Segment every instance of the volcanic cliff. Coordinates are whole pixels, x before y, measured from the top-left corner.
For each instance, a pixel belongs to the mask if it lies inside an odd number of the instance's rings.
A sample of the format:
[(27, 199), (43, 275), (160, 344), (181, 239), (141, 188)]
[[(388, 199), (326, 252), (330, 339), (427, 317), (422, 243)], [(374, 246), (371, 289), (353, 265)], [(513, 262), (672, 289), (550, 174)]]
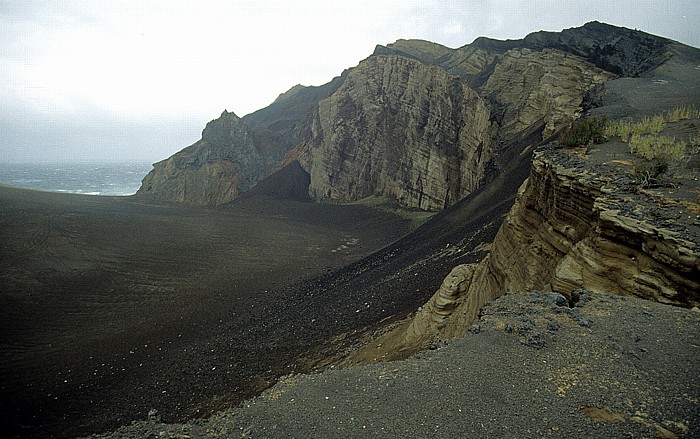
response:
[[(253, 331), (285, 335), (262, 346), (270, 363), (284, 355), (284, 365), (268, 368), (256, 390), (281, 381), (262, 396), (200, 422), (163, 424), (156, 409), (148, 413), (148, 421), (132, 424), (103, 437), (170, 436), (407, 436), (645, 436), (698, 435), (696, 337), (699, 330), (700, 280), (700, 113), (692, 107), (700, 102), (700, 50), (645, 33), (594, 22), (558, 33), (538, 32), (513, 42), (482, 38), (455, 50), (427, 41), (403, 40), (376, 49), (373, 55), (321, 87), (295, 86), (266, 108), (241, 118), (227, 112), (207, 126), (200, 141), (157, 165), (145, 179), (139, 195), (201, 205), (215, 205), (258, 196), (341, 203), (375, 196), (402, 206), (438, 212), (429, 221), (376, 253), (333, 272), (307, 279), (267, 310), (268, 318)], [(640, 123), (655, 116), (665, 120), (655, 134), (683, 147), (673, 159), (657, 163), (633, 151), (630, 136), (606, 133), (598, 138), (572, 136), (581, 127)], [(403, 362), (347, 368), (337, 366), (406, 358), (428, 347), (428, 351)], [(326, 369), (320, 376), (293, 374)]]
[[(462, 336), (467, 333), (485, 304), (509, 292), (550, 291), (562, 294), (573, 304), (582, 290), (636, 297), (682, 307), (697, 308), (700, 304), (700, 187), (697, 176), (700, 170), (697, 154), (700, 117), (694, 110), (685, 116), (669, 117), (660, 134), (665, 138), (679, 139), (685, 150), (669, 164), (670, 170), (652, 184), (644, 180), (649, 160), (632, 152), (627, 140), (610, 136), (601, 143), (567, 147), (556, 141), (541, 146), (534, 152), (530, 174), (519, 190), (514, 205), (503, 221), (487, 255), (480, 263), (456, 265), (433, 296), (413, 317), (350, 357), (349, 362), (402, 358), (439, 340)], [(588, 112), (590, 117), (623, 118), (627, 120), (649, 120), (650, 115), (670, 114), (677, 108), (692, 106), (700, 102), (700, 76), (697, 72), (700, 51), (680, 45), (669, 45), (665, 50), (662, 64), (648, 62), (639, 64), (655, 67), (639, 71), (640, 77), (611, 79), (588, 96), (598, 104)]]
[(352, 201), (370, 196), (379, 196), (396, 201), (399, 205), (435, 211), (455, 203), (498, 173), (508, 149), (518, 153), (563, 128), (579, 115), (588, 92), (616, 75), (630, 76), (662, 63), (670, 41), (642, 33), (594, 22), (562, 33), (535, 33), (522, 40), (502, 42), (481, 38), (469, 45), (454, 50), (426, 41), (402, 40), (387, 46), (378, 46), (372, 56), (320, 88), (295, 86), (268, 107), (241, 118), (227, 111), (206, 126), (200, 141), (154, 166), (154, 170), (145, 178), (139, 194), (172, 201), (204, 205), (215, 205), (229, 202), (287, 164), (297, 159), (310, 176), (309, 196), (318, 201)]
[[(652, 224), (642, 213), (634, 169), (619, 167), (636, 160), (625, 147), (602, 145), (595, 151), (560, 148), (554, 139), (581, 116), (604, 115), (612, 119), (633, 119), (700, 102), (697, 68), (700, 58), (698, 49), (637, 31), (594, 22), (558, 33), (536, 32), (520, 40), (500, 41), (482, 38), (455, 50), (427, 41), (405, 40), (376, 48), (374, 54), (322, 87), (295, 86), (268, 107), (243, 118), (227, 112), (207, 125), (200, 141), (153, 167), (138, 194), (194, 204), (215, 205), (232, 201), (270, 175), (280, 173), (298, 198), (305, 198), (304, 186), (308, 185), (308, 197), (321, 202), (349, 202), (377, 195), (401, 206), (436, 211), (452, 205), (501, 177), (540, 145), (532, 160), (530, 175), (517, 194), (517, 201), (498, 231), (490, 252), (479, 264), (457, 266), (431, 300), (413, 320), (382, 339), (383, 349), (373, 351), (373, 359), (385, 355), (401, 357), (440, 338), (464, 334), (483, 304), (509, 291), (552, 290), (571, 297), (578, 288), (611, 292), (691, 307), (699, 305), (697, 235), (681, 238), (665, 224)], [(688, 140), (696, 139), (697, 126), (693, 120), (675, 131)], [(697, 165), (689, 158), (677, 175), (696, 175)], [(512, 185), (498, 195), (504, 200), (516, 195)], [(603, 155), (606, 166), (589, 166)]]

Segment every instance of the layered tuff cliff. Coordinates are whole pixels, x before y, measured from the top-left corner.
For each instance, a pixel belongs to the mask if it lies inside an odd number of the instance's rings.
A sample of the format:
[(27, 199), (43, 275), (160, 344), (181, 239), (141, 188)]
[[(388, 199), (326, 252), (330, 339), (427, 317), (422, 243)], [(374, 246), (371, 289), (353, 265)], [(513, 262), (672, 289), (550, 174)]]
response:
[(531, 291), (548, 291), (563, 294), (573, 306), (581, 290), (636, 297), (682, 307), (700, 307), (700, 233), (698, 220), (697, 185), (691, 192), (691, 201), (675, 200), (664, 191), (658, 193), (636, 192), (637, 184), (625, 159), (605, 163), (603, 170), (590, 167), (591, 158), (583, 156), (580, 150), (562, 150), (551, 146), (535, 153), (530, 175), (519, 191), (516, 202), (504, 220), (486, 257), (480, 263), (457, 265), (432, 297), (414, 316), (351, 355), (347, 362), (362, 362), (403, 358), (438, 341), (462, 336), (472, 329), (483, 306), (504, 294)]
[[(565, 149), (555, 140), (534, 152), (529, 176), (519, 189), (514, 205), (501, 224), (488, 254), (481, 262), (456, 266), (431, 298), (412, 317), (350, 356), (348, 362), (402, 358), (439, 340), (460, 336), (469, 331), (486, 303), (509, 292), (550, 291), (564, 295), (573, 305), (580, 290), (636, 297), (667, 304), (691, 308), (700, 306), (700, 184), (697, 178), (700, 168), (697, 145), (700, 127), (697, 113), (690, 112), (689, 119), (666, 123), (660, 134), (686, 143), (681, 157), (668, 163), (669, 170), (656, 187), (645, 187), (643, 172), (649, 161), (633, 153), (624, 139), (611, 138), (602, 144)], [(590, 114), (635, 121), (647, 116), (695, 105), (700, 101), (700, 74), (696, 71), (700, 60), (700, 50), (672, 43), (664, 48), (663, 63), (638, 61), (637, 66), (652, 66), (637, 78), (621, 77), (608, 81), (590, 93), (587, 99), (597, 104), (589, 109)]]
[[(213, 205), (228, 202), (287, 164), (298, 160), (311, 177), (309, 196), (318, 201), (351, 201), (371, 195), (387, 198), (407, 207), (437, 211), (456, 202), (498, 173), (503, 157), (526, 150), (570, 123), (581, 113), (587, 94), (616, 75), (636, 75), (666, 60), (669, 40), (595, 22), (559, 33), (536, 33), (522, 40), (499, 41), (482, 38), (456, 50), (425, 41), (401, 40), (389, 46), (378, 46), (374, 54), (322, 87), (293, 87), (268, 107), (236, 121), (241, 129), (224, 131), (212, 141), (206, 128), (200, 141), (155, 166), (139, 193), (174, 201)], [(210, 125), (226, 125), (231, 117), (227, 112)]]
[(483, 99), (463, 82), (439, 68), (431, 67), (407, 58), (375, 56), (363, 62), (351, 71), (344, 83), (333, 95), (319, 103), (312, 129), (311, 145), (303, 156), (303, 163), (311, 175), (310, 195), (317, 200), (352, 201), (374, 195), (383, 195), (396, 200), (399, 204), (429, 210), (437, 210), (454, 203), (476, 188), (482, 178), (492, 153), (489, 125), (489, 111)]
[(208, 123), (202, 134), (202, 139), (167, 159), (154, 164), (154, 169), (143, 180), (139, 193), (143, 195), (151, 195), (171, 201), (194, 204), (215, 205), (225, 203), (234, 199), (244, 191), (252, 187), (263, 178), (268, 165), (254, 139), (255, 135), (249, 127), (237, 116), (224, 110), (219, 118)]

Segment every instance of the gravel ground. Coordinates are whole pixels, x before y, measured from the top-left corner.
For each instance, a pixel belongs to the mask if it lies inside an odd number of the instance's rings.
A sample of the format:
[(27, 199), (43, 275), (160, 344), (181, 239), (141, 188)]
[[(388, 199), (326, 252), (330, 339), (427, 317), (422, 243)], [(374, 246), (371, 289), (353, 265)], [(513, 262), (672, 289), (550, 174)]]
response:
[(410, 230), (408, 220), (360, 206), (330, 206), (257, 197), (222, 209), (200, 209), (174, 205), (145, 203), (136, 199), (59, 194), (0, 187), (0, 429), (5, 437), (71, 437), (112, 429), (144, 416), (153, 405), (159, 407), (165, 419), (173, 422), (210, 414), (261, 392), (278, 372), (292, 363), (299, 350), (311, 345), (304, 333), (289, 341), (289, 322), (305, 317), (300, 311), (285, 321), (285, 330), (280, 330), (276, 323), (301, 293), (288, 286), (328, 273), (378, 250)]
[(489, 184), (398, 240), (416, 225), (407, 216), (360, 206), (326, 205), (276, 199), (260, 194), (217, 210), (153, 203), (147, 200), (55, 194), (0, 187), (0, 353), (0, 429), (6, 437), (72, 437), (108, 431), (146, 417), (153, 407), (165, 422), (174, 423), (209, 417), (265, 390), (284, 375), (304, 373), (330, 365), (360, 341), (363, 331), (407, 316), (428, 300), (452, 266), (482, 259), (481, 243), (491, 242), (502, 219), (529, 170), (529, 155), (512, 159), (505, 170)]
[(442, 342), (433, 349), (403, 361), (329, 371), (319, 374), (288, 376), (257, 398), (244, 402), (240, 407), (188, 424), (165, 424), (158, 422), (157, 409), (152, 411), (149, 419), (94, 438), (204, 437), (544, 437), (700, 437), (700, 393), (698, 356), (700, 333), (700, 312), (635, 299), (584, 292), (574, 305), (558, 294), (532, 292), (524, 294), (509, 294), (487, 305), (469, 334), (461, 339)]

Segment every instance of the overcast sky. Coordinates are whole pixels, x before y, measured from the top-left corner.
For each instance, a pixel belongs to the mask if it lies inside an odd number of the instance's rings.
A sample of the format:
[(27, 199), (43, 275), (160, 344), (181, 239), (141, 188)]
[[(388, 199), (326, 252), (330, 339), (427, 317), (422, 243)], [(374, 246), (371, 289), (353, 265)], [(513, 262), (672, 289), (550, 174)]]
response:
[(168, 0), (60, 1), (0, 0), (0, 162), (80, 160), (159, 161), (199, 139), (203, 126), (226, 109), (242, 116), (263, 107), (295, 84), (321, 85), (371, 54), (376, 44), (387, 44), (401, 38), (421, 38), (456, 48), (469, 43), (479, 36), (507, 39), (519, 38), (539, 30), (558, 31), (594, 20), (639, 29), (700, 47), (700, 8), (697, 0), (526, 0), (342, 0), (295, 1), (275, 0), (184, 1)]

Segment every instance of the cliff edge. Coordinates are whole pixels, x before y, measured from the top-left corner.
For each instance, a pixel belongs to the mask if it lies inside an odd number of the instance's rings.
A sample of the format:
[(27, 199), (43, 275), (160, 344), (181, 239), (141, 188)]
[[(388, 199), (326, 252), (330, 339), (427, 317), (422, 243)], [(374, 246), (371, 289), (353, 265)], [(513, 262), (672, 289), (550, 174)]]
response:
[[(482, 306), (506, 293), (536, 290), (560, 293), (572, 301), (580, 289), (625, 296), (634, 296), (666, 304), (691, 308), (700, 306), (700, 193), (698, 152), (700, 135), (700, 114), (691, 106), (700, 100), (700, 76), (695, 68), (700, 57), (697, 50), (676, 45), (670, 59), (638, 78), (620, 78), (609, 81), (589, 97), (600, 105), (590, 110), (590, 120), (603, 120), (607, 126), (630, 126), (639, 131), (652, 130), (648, 135), (639, 135), (638, 139), (668, 139), (653, 158), (638, 150), (632, 135), (611, 133), (599, 144), (589, 141), (567, 146), (562, 138), (538, 149), (533, 157), (530, 175), (520, 189), (514, 205), (502, 223), (488, 254), (480, 263), (456, 266), (432, 298), (410, 319), (351, 355), (347, 363), (403, 358), (440, 340), (463, 336), (477, 319)], [(674, 159), (667, 158), (668, 149), (677, 149)], [(643, 128), (653, 120), (658, 122), (658, 128)]]
[[(300, 358), (315, 367), (330, 369), (320, 374), (284, 377), (261, 396), (207, 419), (185, 424), (164, 424), (154, 409), (148, 419), (100, 437), (163, 435), (228, 437), (349, 436), (504, 436), (545, 437), (694, 436), (699, 432), (697, 343), (700, 299), (700, 113), (692, 106), (700, 102), (700, 51), (662, 38), (596, 23), (558, 33), (540, 32), (512, 42), (481, 38), (459, 50), (409, 39), (376, 49), (374, 55), (334, 80), (333, 86), (312, 91), (297, 86), (279, 98), (273, 106), (304, 99), (305, 107), (278, 124), (270, 108), (257, 121), (271, 140), (293, 132), (295, 141), (280, 149), (282, 171), (260, 186), (264, 194), (277, 194), (290, 181), (298, 198), (308, 180), (309, 195), (316, 200), (345, 202), (368, 196), (386, 196), (405, 206), (434, 210), (449, 206), (406, 238), (341, 273), (304, 287), (304, 324), (317, 328), (342, 327), (343, 332)], [(476, 226), (458, 234), (452, 223), (463, 224), (516, 193), (515, 203), (489, 212)], [(423, 280), (427, 270), (438, 279), (458, 262), (431, 298)], [(374, 267), (395, 264), (387, 277), (362, 276)], [(641, 125), (642, 138), (607, 129)], [(501, 224), (491, 244), (475, 235), (486, 230)], [(655, 144), (676, 151), (668, 156), (644, 150)], [(418, 248), (423, 257), (400, 259)], [(321, 357), (328, 344), (332, 355)]]

